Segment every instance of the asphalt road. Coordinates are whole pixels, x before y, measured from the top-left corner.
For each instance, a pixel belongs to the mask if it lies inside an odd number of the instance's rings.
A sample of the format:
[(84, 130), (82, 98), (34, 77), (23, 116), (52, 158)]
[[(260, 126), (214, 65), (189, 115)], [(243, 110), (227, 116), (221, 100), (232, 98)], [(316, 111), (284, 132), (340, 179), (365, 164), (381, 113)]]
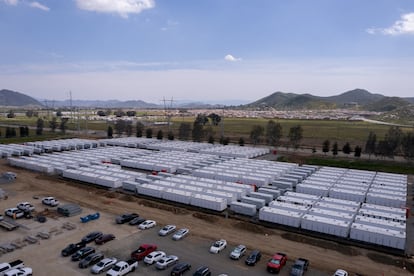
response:
[[(189, 235), (182, 240), (178, 241), (171, 240), (171, 235), (164, 237), (158, 236), (158, 230), (162, 227), (156, 226), (155, 228), (144, 230), (138, 230), (133, 234), (125, 238), (115, 240), (97, 248), (98, 251), (102, 251), (107, 256), (112, 256), (122, 260), (128, 259), (131, 252), (139, 247), (139, 245), (146, 243), (156, 244), (159, 250), (165, 251), (167, 255), (175, 255), (179, 257), (179, 260), (191, 264), (191, 270), (185, 273), (187, 275), (192, 275), (199, 266), (206, 265), (211, 269), (213, 275), (225, 274), (230, 276), (233, 275), (241, 276), (246, 275), (272, 275), (266, 271), (266, 264), (269, 256), (263, 256), (260, 262), (255, 266), (251, 267), (244, 264), (245, 259), (252, 249), (248, 248), (247, 254), (239, 260), (230, 260), (229, 255), (235, 245), (228, 245), (227, 248), (218, 254), (213, 254), (209, 253), (209, 248), (214, 241), (205, 239), (191, 235), (191, 229)], [(154, 265), (149, 266), (140, 261), (137, 270), (129, 275), (170, 275), (172, 267), (161, 271), (157, 270)], [(71, 262), (68, 258), (65, 264), (71, 266), (82, 275), (91, 275), (88, 269), (82, 269), (77, 268), (77, 263)], [(327, 276), (328, 274), (310, 268), (306, 275), (311, 276)], [(290, 271), (290, 266), (293, 264), (291, 259), (278, 275), (288, 276)], [(125, 224), (118, 227), (137, 227)]]

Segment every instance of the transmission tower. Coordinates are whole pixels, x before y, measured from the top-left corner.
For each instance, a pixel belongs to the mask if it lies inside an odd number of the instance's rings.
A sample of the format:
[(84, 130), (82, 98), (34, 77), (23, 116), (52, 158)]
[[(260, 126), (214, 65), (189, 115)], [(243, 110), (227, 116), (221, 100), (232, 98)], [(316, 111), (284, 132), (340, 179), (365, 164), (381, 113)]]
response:
[(174, 103), (173, 97), (171, 97), (171, 100), (167, 100), (166, 101), (165, 96), (162, 101), (164, 105), (164, 109), (165, 117), (167, 118), (168, 132), (169, 134), (170, 130), (170, 123), (172, 115), (171, 112), (173, 101)]

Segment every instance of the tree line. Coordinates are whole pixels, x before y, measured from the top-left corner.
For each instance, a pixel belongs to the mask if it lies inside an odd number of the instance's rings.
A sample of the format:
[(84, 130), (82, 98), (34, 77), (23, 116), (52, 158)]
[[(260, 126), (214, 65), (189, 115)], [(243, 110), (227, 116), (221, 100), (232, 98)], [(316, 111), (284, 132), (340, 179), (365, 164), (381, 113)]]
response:
[[(365, 149), (358, 145), (352, 148), (349, 142), (346, 142), (342, 148), (342, 152), (348, 155), (354, 152), (354, 157), (360, 157), (362, 152), (369, 155), (370, 159), (372, 155), (376, 156), (393, 158), (397, 155), (402, 156), (408, 160), (414, 158), (414, 134), (412, 131), (404, 133), (398, 126), (391, 126), (388, 130), (383, 139), (378, 140), (375, 132), (370, 131), (365, 143)], [(339, 147), (337, 142), (334, 142), (331, 147), (329, 140), (325, 140), (322, 146), (322, 150), (325, 154), (331, 151), (334, 156), (338, 155)]]
[[(178, 128), (178, 139), (183, 140), (191, 140), (195, 142), (207, 141), (207, 142), (212, 144), (216, 142), (217, 127), (222, 123), (222, 117), (214, 113), (208, 114), (210, 115), (198, 114), (193, 123), (187, 122), (182, 122)], [(262, 125), (254, 125), (250, 132), (250, 142), (255, 145), (260, 144), (264, 142), (272, 146), (280, 146), (282, 137), (282, 126), (271, 119), (267, 124), (265, 129)], [(114, 126), (108, 126), (107, 135), (109, 137), (113, 137), (114, 133), (119, 136), (123, 135), (132, 136), (133, 132), (133, 125), (132, 121), (127, 121), (120, 119), (115, 122)], [(290, 128), (288, 136), (289, 143), (284, 145), (298, 148), (303, 137), (303, 131), (302, 126), (298, 125)], [(138, 137), (144, 137), (144, 133), (147, 138), (152, 138), (153, 134), (152, 128), (146, 128), (142, 122), (138, 121), (135, 125), (136, 135)], [(230, 138), (221, 133), (218, 142), (225, 145), (230, 144)], [(237, 144), (244, 147), (245, 141), (244, 137), (240, 137)], [(162, 139), (164, 135), (163, 130), (158, 130), (157, 137), (158, 139)], [(174, 133), (170, 130), (167, 134), (168, 139), (173, 140), (174, 138)]]
[[(17, 133), (16, 128), (12, 127), (6, 127), (5, 130), (5, 138), (12, 138), (17, 137)], [(22, 137), (28, 137), (29, 135), (29, 130), (28, 126), (20, 126), (19, 129), (19, 136)], [(0, 137), (2, 136), (2, 132), (0, 130)]]

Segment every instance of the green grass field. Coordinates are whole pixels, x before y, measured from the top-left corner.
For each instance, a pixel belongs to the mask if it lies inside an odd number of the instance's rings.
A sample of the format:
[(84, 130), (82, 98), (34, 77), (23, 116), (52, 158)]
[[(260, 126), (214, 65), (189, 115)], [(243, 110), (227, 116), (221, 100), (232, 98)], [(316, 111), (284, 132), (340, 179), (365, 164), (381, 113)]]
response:
[[(299, 125), (303, 128), (303, 139), (301, 143), (301, 147), (308, 148), (315, 147), (320, 148), (324, 140), (328, 139), (332, 144), (336, 141), (341, 149), (346, 142), (351, 143), (351, 147), (359, 146), (364, 147), (370, 130), (377, 134), (377, 140), (383, 139), (390, 126), (357, 121), (327, 120), (296, 120), (274, 119), (274, 121), (281, 124), (283, 132), (282, 142), (287, 140), (287, 136), (290, 128)], [(240, 137), (244, 138), (246, 144), (250, 143), (250, 131), (254, 125), (260, 125), (265, 128), (269, 119), (255, 118), (223, 118), (223, 125), (211, 126), (217, 142), (223, 132), (225, 137), (229, 137), (231, 143), (237, 143)], [(88, 121), (82, 120), (78, 123), (69, 121), (67, 124), (67, 130), (85, 130), (85, 129), (105, 132), (110, 124), (105, 121)], [(28, 118), (25, 116), (21, 116), (14, 118), (0, 118), (0, 124), (21, 125), (36, 126), (37, 117)], [(174, 133), (177, 138), (178, 130), (181, 123), (186, 122), (192, 124), (194, 121), (194, 117), (173, 117), (171, 120), (172, 124), (170, 128)], [(168, 126), (151, 126), (155, 135), (160, 128), (166, 136), (168, 130)], [(412, 131), (414, 129), (402, 128), (403, 131)], [(48, 128), (49, 122), (45, 120), (44, 126)], [(1, 134), (4, 138), (4, 129)]]
[[(314, 146), (321, 147), (324, 140), (329, 139), (332, 145), (336, 140), (341, 148), (348, 141), (353, 147), (357, 145), (364, 147), (370, 130), (377, 134), (377, 140), (383, 139), (390, 126), (368, 123), (360, 121), (306, 120), (288, 120), (274, 119), (274, 121), (281, 124), (283, 133), (284, 140), (286, 140), (290, 128), (299, 125), (303, 128), (303, 136), (302, 147), (310, 148)], [(233, 143), (237, 143), (239, 138), (243, 137), (248, 144), (250, 132), (254, 125), (262, 125), (265, 129), (269, 119), (236, 118), (225, 118), (223, 128), (224, 136), (229, 137)], [(193, 123), (194, 118), (173, 118), (173, 130), (178, 134), (178, 129), (181, 122)], [(216, 137), (220, 137), (222, 129), (221, 125), (212, 127), (216, 133)], [(412, 131), (412, 129), (403, 129), (403, 131)]]

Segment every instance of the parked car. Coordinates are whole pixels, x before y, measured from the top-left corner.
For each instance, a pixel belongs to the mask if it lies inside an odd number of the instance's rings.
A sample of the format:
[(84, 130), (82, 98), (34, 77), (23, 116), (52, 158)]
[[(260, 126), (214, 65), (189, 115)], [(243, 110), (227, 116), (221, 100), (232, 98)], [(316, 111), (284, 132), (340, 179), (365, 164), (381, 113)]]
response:
[(187, 228), (181, 228), (183, 229), (179, 229), (177, 232), (176, 231), (172, 237), (173, 240), (180, 240), (187, 236), (189, 232), (189, 229)]
[(210, 248), (210, 253), (216, 254), (220, 252), (224, 249), (225, 249), (227, 245), (227, 241), (223, 239), (219, 240), (218, 240), (213, 243)]
[(115, 220), (117, 224), (123, 224), (129, 222), (133, 219), (140, 216), (136, 213), (127, 213), (120, 215), (115, 218)]
[(165, 236), (175, 231), (176, 229), (176, 225), (167, 225), (163, 227), (163, 228), (159, 230), (158, 234), (161, 236)]
[(271, 273), (279, 273), (280, 271), (285, 265), (287, 261), (287, 255), (283, 253), (276, 253), (269, 261), (267, 264), (267, 271)]
[(86, 257), (80, 261), (78, 265), (80, 269), (81, 268), (87, 268), (87, 267), (95, 264), (102, 260), (104, 257), (103, 253), (99, 252), (98, 252), (91, 254)]
[(138, 266), (138, 261), (134, 260), (128, 260), (126, 261), (120, 261), (115, 264), (107, 273), (106, 275), (109, 276), (122, 276), (134, 271)]
[(103, 236), (103, 233), (100, 231), (94, 231), (87, 234), (87, 235), (83, 237), (81, 241), (85, 243), (89, 243), (94, 241), (99, 238)]
[(90, 221), (95, 220), (100, 218), (100, 213), (98, 212), (90, 214), (87, 215), (82, 217), (81, 215), (80, 220), (82, 223), (86, 223)]
[(91, 273), (96, 274), (109, 270), (114, 265), (117, 263), (117, 259), (113, 257), (111, 258), (107, 258), (103, 259), (93, 266), (92, 265), (91, 272)]
[(61, 255), (65, 257), (66, 257), (73, 254), (79, 250), (80, 249), (85, 247), (86, 245), (85, 243), (81, 242), (74, 244), (72, 243), (70, 244), (61, 251)]
[(309, 265), (309, 260), (302, 258), (297, 258), (291, 268), (290, 276), (303, 276), (308, 269)]
[(172, 276), (179, 276), (184, 274), (184, 272), (189, 271), (191, 269), (191, 265), (187, 263), (177, 263), (173, 268), (170, 274)]
[(50, 197), (45, 197), (42, 199), (42, 203), (45, 205), (52, 207), (54, 207), (58, 206), (60, 202), (56, 199), (54, 197), (48, 196)]
[(3, 275), (6, 276), (31, 276), (32, 274), (32, 268), (28, 267), (24, 267), (22, 268), (17, 268), (6, 271)]
[(162, 258), (166, 256), (166, 253), (162, 251), (153, 251), (144, 258), (144, 263), (148, 265), (154, 264)]
[(153, 244), (142, 244), (138, 249), (134, 250), (131, 254), (131, 258), (139, 261), (140, 260), (144, 259), (146, 256), (157, 249), (157, 246)]
[(202, 266), (198, 268), (197, 269), (193, 274), (193, 276), (211, 276), (211, 272), (209, 268), (206, 266)]
[(252, 266), (259, 262), (261, 258), (261, 252), (258, 250), (253, 250), (247, 258), (246, 257), (245, 264), (248, 265)]
[(24, 266), (24, 262), (22, 260), (18, 259), (10, 262), (8, 262), (0, 263), (0, 275), (2, 275), (7, 271), (14, 269), (23, 268)]
[(349, 276), (348, 272), (342, 269), (337, 269), (334, 274), (333, 276)]
[(105, 243), (115, 239), (115, 236), (112, 234), (103, 234), (103, 235), (95, 239), (95, 243), (98, 245), (101, 245)]
[(145, 220), (146, 222), (146, 219), (141, 217), (137, 217), (133, 218), (130, 222), (129, 220), (129, 225), (138, 225), (144, 222)]
[(156, 266), (157, 269), (162, 270), (167, 268), (177, 263), (178, 261), (178, 257), (174, 255), (170, 255), (165, 257), (164, 257), (157, 261)]
[(235, 260), (239, 260), (246, 252), (246, 246), (244, 245), (237, 245), (230, 254), (230, 258)]
[(35, 209), (35, 207), (29, 202), (20, 202), (16, 207), (21, 210), (21, 211), (26, 212), (34, 211)]
[(156, 222), (153, 220), (147, 220), (142, 223), (138, 225), (138, 228), (142, 230), (148, 229), (156, 226)]
[(6, 215), (14, 219), (22, 218), (24, 216), (24, 212), (19, 209), (14, 207), (15, 208), (9, 208), (5, 210), (5, 215)]
[(78, 261), (86, 257), (91, 254), (95, 253), (95, 249), (91, 247), (86, 247), (82, 248), (77, 251), (71, 256), (71, 260), (74, 261)]

